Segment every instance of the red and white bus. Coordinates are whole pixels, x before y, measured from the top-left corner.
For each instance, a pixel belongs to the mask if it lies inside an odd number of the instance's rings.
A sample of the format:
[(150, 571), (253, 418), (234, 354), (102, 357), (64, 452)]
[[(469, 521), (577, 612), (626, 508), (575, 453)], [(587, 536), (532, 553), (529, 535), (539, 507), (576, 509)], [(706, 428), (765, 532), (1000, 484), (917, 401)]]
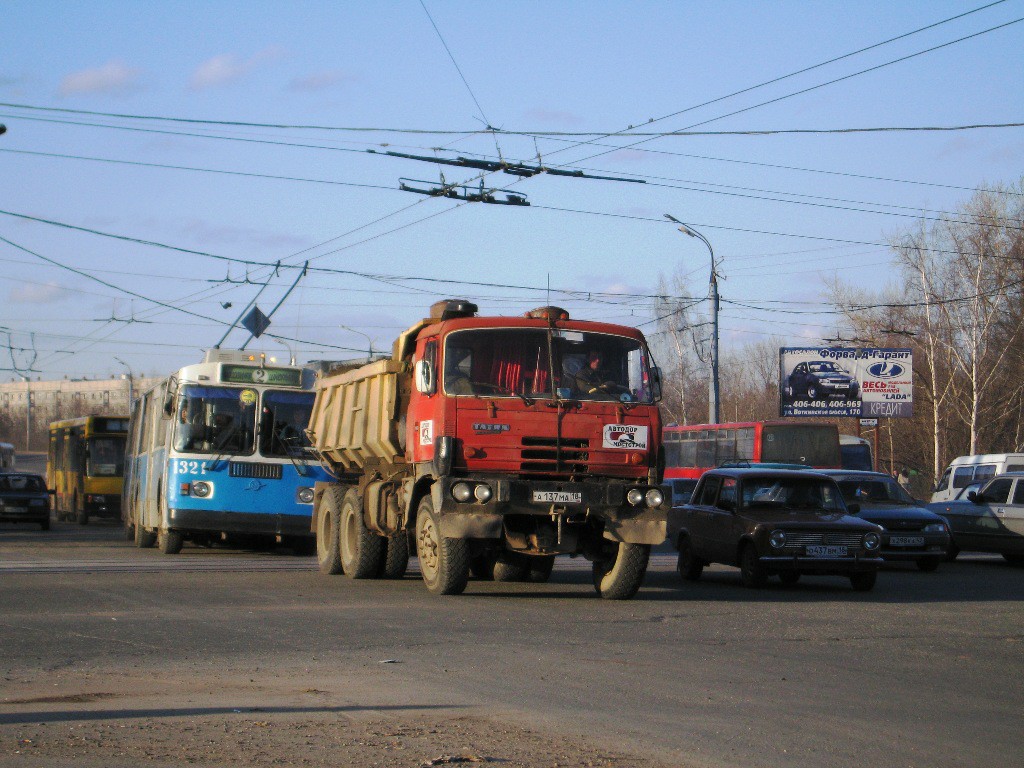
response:
[(838, 427), (831, 424), (784, 421), (759, 421), (755, 422), (692, 425), (688, 426), (666, 426), (663, 431), (666, 464), (665, 482), (673, 487), (674, 503), (687, 496), (687, 491), (706, 470), (731, 462), (778, 463), (807, 465), (816, 468), (842, 468)]

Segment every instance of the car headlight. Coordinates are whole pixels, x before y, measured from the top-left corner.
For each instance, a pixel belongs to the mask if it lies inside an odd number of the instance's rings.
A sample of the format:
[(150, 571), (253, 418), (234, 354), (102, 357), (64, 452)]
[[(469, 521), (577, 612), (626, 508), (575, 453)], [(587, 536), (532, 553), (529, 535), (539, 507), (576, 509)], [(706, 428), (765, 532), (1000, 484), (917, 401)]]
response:
[(314, 498), (314, 490), (310, 487), (299, 487), (297, 490), (296, 496), (298, 503), (308, 504), (312, 503)]
[(865, 535), (863, 541), (864, 547), (869, 550), (874, 550), (879, 548), (881, 539), (878, 533), (871, 532), (866, 534)]
[(461, 482), (456, 484), (452, 488), (452, 494), (455, 499), (460, 502), (468, 502), (473, 495), (472, 488), (467, 483)]
[(770, 533), (769, 542), (773, 548), (780, 549), (784, 547), (786, 543), (786, 535), (785, 531), (779, 530), (775, 530)]
[(212, 485), (205, 481), (192, 482), (191, 491), (192, 495), (201, 498), (205, 498), (210, 496), (212, 492)]
[(473, 494), (477, 501), (482, 503), (486, 502), (492, 498), (493, 493), (490, 487), (485, 484), (479, 484), (474, 489)]
[(922, 530), (926, 533), (945, 533), (947, 529), (945, 524), (940, 522), (927, 524)]
[(626, 498), (629, 504), (633, 506), (638, 506), (644, 502), (644, 492), (638, 488), (632, 488), (627, 493)]
[(30, 506), (34, 507), (38, 507), (47, 506), (47, 501), (40, 499), (35, 499), (30, 501)]
[(645, 501), (649, 507), (660, 507), (664, 501), (664, 495), (661, 491), (661, 489), (649, 489), (645, 495)]

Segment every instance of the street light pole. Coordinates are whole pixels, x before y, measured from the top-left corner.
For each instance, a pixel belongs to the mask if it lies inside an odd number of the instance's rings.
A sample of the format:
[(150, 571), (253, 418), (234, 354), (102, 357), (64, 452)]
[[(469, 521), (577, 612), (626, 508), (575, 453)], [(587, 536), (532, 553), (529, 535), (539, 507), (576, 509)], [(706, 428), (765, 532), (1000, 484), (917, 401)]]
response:
[(720, 423), (720, 392), (719, 369), (719, 325), (718, 321), (720, 302), (718, 288), (718, 279), (715, 256), (713, 249), (707, 238), (689, 226), (669, 214), (664, 214), (665, 218), (679, 225), (679, 230), (685, 234), (699, 239), (705, 244), (709, 251), (711, 258), (711, 262), (709, 282), (709, 299), (711, 306), (712, 328), (711, 353), (711, 379), (709, 383), (709, 423), (714, 424)]
[(340, 328), (364, 337), (368, 343), (368, 355), (367, 362), (372, 362), (374, 352), (373, 347), (373, 339), (367, 334), (351, 327), (344, 325), (339, 325)]
[(128, 370), (128, 413), (131, 414), (134, 397), (133, 384), (133, 373), (131, 367), (121, 359), (115, 356), (114, 359)]

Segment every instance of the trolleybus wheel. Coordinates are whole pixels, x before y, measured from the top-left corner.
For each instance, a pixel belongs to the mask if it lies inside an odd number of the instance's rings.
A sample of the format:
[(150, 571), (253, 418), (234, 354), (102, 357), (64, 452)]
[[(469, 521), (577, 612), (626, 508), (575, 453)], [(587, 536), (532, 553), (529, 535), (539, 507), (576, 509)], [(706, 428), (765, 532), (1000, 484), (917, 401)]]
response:
[(344, 495), (344, 488), (336, 486), (326, 489), (321, 502), (321, 511), (317, 521), (316, 542), (318, 566), (320, 572), (330, 575), (335, 575), (344, 573), (340, 550), (339, 537), (339, 529), (340, 511)]
[(345, 494), (340, 511), (339, 533), (341, 561), (345, 573), (353, 579), (363, 579), (376, 577), (380, 571), (385, 554), (386, 540), (367, 529), (364, 522), (361, 497), (355, 488), (350, 488)]
[(430, 592), (434, 594), (462, 594), (468, 582), (470, 553), (468, 540), (442, 537), (438, 517), (434, 511), (431, 497), (426, 494), (419, 504), (416, 526), (416, 545), (423, 581)]
[(644, 578), (649, 558), (650, 546), (623, 542), (619, 542), (609, 557), (593, 561), (593, 580), (595, 588), (601, 598), (619, 600), (630, 599), (636, 594)]
[(157, 541), (160, 552), (164, 554), (176, 554), (180, 552), (183, 546), (184, 540), (183, 534), (179, 531), (163, 528), (161, 528), (157, 535)]

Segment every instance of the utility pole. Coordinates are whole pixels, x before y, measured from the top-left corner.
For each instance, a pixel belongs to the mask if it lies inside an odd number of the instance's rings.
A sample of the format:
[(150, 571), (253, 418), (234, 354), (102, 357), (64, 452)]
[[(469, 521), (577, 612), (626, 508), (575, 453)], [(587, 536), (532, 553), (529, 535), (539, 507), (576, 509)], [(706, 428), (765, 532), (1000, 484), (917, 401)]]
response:
[(720, 391), (719, 368), (719, 312), (720, 302), (718, 288), (718, 279), (715, 256), (711, 245), (707, 238), (689, 226), (669, 214), (664, 214), (665, 218), (679, 225), (679, 230), (688, 236), (697, 238), (703, 242), (709, 250), (711, 261), (709, 283), (709, 299), (711, 307), (712, 329), (710, 362), (711, 366), (711, 379), (709, 383), (709, 423), (714, 424), (720, 423)]
[(32, 424), (31, 415), (31, 409), (32, 405), (31, 396), (30, 377), (26, 376), (24, 378), (26, 385), (26, 413), (25, 452), (31, 451), (31, 428)]

